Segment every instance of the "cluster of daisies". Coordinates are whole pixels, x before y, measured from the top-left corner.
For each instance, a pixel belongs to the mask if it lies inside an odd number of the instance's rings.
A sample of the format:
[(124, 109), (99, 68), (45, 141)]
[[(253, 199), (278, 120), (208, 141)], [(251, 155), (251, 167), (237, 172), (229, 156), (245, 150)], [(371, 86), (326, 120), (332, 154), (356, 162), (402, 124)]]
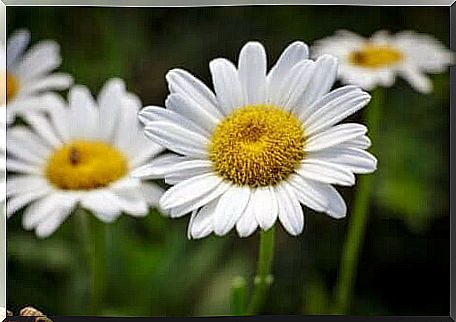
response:
[[(174, 219), (191, 213), (188, 238), (203, 238), (213, 233), (222, 236), (235, 229), (240, 237), (249, 236), (258, 229), (268, 230), (278, 221), (289, 234), (298, 236), (304, 229), (304, 217), (302, 205), (335, 218), (345, 217), (347, 210), (345, 202), (333, 185), (353, 186), (356, 174), (372, 173), (377, 167), (376, 158), (366, 151), (371, 144), (364, 125), (341, 121), (368, 105), (371, 96), (364, 91), (379, 86), (391, 86), (399, 74), (421, 92), (430, 92), (431, 84), (425, 73), (441, 72), (452, 60), (452, 55), (441, 43), (426, 35), (407, 32), (392, 35), (381, 31), (368, 40), (347, 31), (315, 43), (310, 60), (308, 46), (298, 41), (289, 45), (269, 69), (264, 47), (258, 42), (249, 42), (241, 48), (237, 65), (224, 58), (213, 59), (209, 64), (213, 85), (213, 90), (184, 69), (172, 69), (166, 76), (170, 92), (163, 106), (143, 106), (139, 98), (128, 90), (121, 79), (109, 79), (95, 98), (85, 86), (73, 85), (72, 76), (53, 72), (61, 63), (58, 45), (52, 41), (42, 41), (27, 50), (30, 36), (27, 31), (18, 31), (11, 36), (7, 45), (6, 77), (6, 121), (8, 125), (7, 188), (7, 214), (11, 215), (23, 208), (23, 226), (43, 238), (51, 235), (77, 207), (82, 207), (104, 222), (112, 222), (123, 213), (135, 216), (147, 216), (150, 207), (158, 207), (162, 213)], [(347, 85), (334, 89), (333, 85), (338, 78)], [(68, 90), (66, 99), (56, 92)], [(154, 183), (156, 179), (164, 179), (166, 185)]]

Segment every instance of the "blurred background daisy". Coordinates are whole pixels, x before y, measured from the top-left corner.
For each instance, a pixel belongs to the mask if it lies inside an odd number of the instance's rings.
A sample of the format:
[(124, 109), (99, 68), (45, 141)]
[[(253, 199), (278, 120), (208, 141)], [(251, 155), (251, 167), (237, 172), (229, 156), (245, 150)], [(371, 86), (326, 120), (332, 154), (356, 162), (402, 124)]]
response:
[(428, 93), (432, 91), (432, 80), (425, 74), (430, 73), (434, 74), (444, 72), (455, 60), (454, 53), (447, 49), (445, 45), (431, 35), (419, 33), (412, 31), (403, 31), (393, 34), (385, 30), (376, 31), (369, 39), (347, 30), (339, 30), (335, 35), (318, 40), (312, 48), (312, 54), (317, 57), (323, 54), (332, 54), (339, 58), (340, 64), (339, 74), (343, 83), (357, 85), (367, 90), (371, 90), (378, 86), (383, 87), (390, 87), (396, 82), (396, 76), (403, 77), (417, 92)]
[[(445, 7), (337, 7), (299, 6), (178, 8), (35, 8), (15, 7), (8, 10), (8, 34), (25, 27), (32, 31), (34, 40), (54, 39), (61, 47), (62, 65), (59, 69), (73, 75), (77, 83), (86, 84), (94, 94), (100, 91), (106, 79), (120, 76), (141, 99), (144, 105), (163, 105), (169, 92), (164, 76), (174, 67), (189, 70), (206, 84), (212, 84), (208, 64), (215, 56), (237, 61), (240, 48), (249, 40), (259, 40), (267, 49), (268, 61), (273, 62), (292, 41), (301, 40), (310, 45), (343, 29), (366, 36), (378, 30), (390, 30), (393, 35), (405, 29), (430, 35), (448, 48), (449, 12)], [(446, 315), (448, 311), (449, 259), (448, 139), (449, 123), (449, 73), (428, 74), (434, 89), (429, 95), (420, 95), (401, 77), (395, 78), (394, 86), (389, 90), (375, 147), (379, 168), (376, 172), (369, 211), (370, 215), (350, 314)], [(237, 275), (252, 277), (258, 244), (258, 232), (240, 240), (234, 231), (223, 238), (212, 236), (196, 241), (187, 240), (188, 217), (171, 221), (152, 209), (147, 217), (121, 216), (111, 225), (99, 224), (97, 243), (103, 244), (108, 251), (97, 269), (106, 271), (106, 289), (98, 296), (102, 301), (99, 313), (109, 315), (194, 315), (227, 314), (230, 310), (230, 289)], [(39, 304), (44, 312), (55, 314), (87, 314), (86, 272), (79, 268), (85, 252), (80, 245), (76, 216), (70, 216), (50, 238), (40, 240), (22, 228), (23, 211), (18, 211), (8, 220), (8, 306), (15, 312), (28, 303)], [(349, 220), (336, 221), (308, 210), (305, 233), (294, 239), (278, 225), (274, 270), (279, 271), (269, 293), (263, 313), (288, 314), (328, 314), (332, 312), (332, 293)], [(357, 189), (337, 188), (350, 210)], [(345, 122), (364, 123), (363, 115), (356, 113)], [(90, 24), (79, 23), (90, 20)]]
[(55, 41), (49, 40), (43, 40), (37, 43), (28, 49), (31, 36), (29, 30), (21, 29), (12, 33), (9, 37), (7, 43), (6, 67), (7, 67), (6, 81), (7, 121), (9, 124), (15, 120), (16, 115), (23, 115), (47, 108), (48, 103), (43, 98), (43, 94), (49, 91), (66, 89), (72, 84), (72, 76), (62, 73), (51, 73), (61, 64), (60, 47)]

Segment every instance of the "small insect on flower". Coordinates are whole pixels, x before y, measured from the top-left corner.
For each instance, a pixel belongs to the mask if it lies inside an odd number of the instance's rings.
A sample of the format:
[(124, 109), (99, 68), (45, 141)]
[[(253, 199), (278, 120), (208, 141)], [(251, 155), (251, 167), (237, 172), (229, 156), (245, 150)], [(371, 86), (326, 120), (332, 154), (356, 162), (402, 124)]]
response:
[(147, 141), (137, 117), (141, 104), (138, 98), (126, 91), (124, 82), (118, 79), (111, 79), (103, 88), (96, 102), (88, 90), (82, 86), (75, 86), (70, 89), (68, 104), (55, 94), (52, 108), (46, 113), (37, 114), (28, 119), (31, 129), (21, 126), (12, 127), (8, 131), (8, 149), (7, 170), (14, 173), (7, 177), (7, 212), (9, 216), (24, 206), (29, 205), (23, 214), (23, 226), (27, 229), (34, 229), (39, 237), (46, 237), (52, 234), (72, 212), (76, 204), (92, 212), (96, 217), (105, 222), (112, 222), (123, 212), (135, 216), (143, 216), (147, 214), (150, 206), (157, 206), (163, 190), (155, 184), (130, 177), (131, 171), (151, 160), (164, 149), (160, 146)]
[(225, 235), (235, 227), (241, 237), (249, 236), (259, 227), (264, 230), (271, 228), (278, 219), (290, 234), (299, 235), (305, 226), (301, 203), (319, 212), (325, 212), (336, 219), (346, 215), (346, 204), (332, 184), (349, 186), (355, 183), (354, 173), (370, 173), (376, 169), (376, 159), (365, 150), (370, 146), (366, 126), (350, 123), (335, 125), (364, 106), (370, 101), (370, 95), (355, 86), (348, 86), (330, 91), (337, 75), (337, 59), (326, 54), (315, 61), (308, 59), (308, 48), (303, 42), (295, 42), (286, 49), (268, 74), (265, 48), (259, 42), (249, 42), (242, 48), (237, 69), (229, 60), (219, 58), (210, 62), (215, 94), (199, 80), (186, 71), (179, 69), (171, 70), (166, 76), (171, 92), (166, 101), (166, 109), (153, 106), (144, 108), (140, 113), (140, 119), (146, 125), (145, 134), (152, 142), (161, 144), (172, 152), (135, 171), (134, 175), (144, 178), (164, 178), (167, 183), (173, 185), (161, 198), (160, 205), (174, 218), (192, 213), (188, 230), (188, 238), (202, 238), (210, 234)]
[(7, 119), (8, 123), (12, 123), (17, 115), (25, 116), (30, 112), (49, 107), (45, 96), (48, 92), (56, 90), (63, 90), (69, 88), (72, 83), (72, 78), (70, 75), (61, 73), (50, 73), (55, 69), (60, 66), (61, 62), (60, 51), (59, 45), (54, 41), (48, 40), (40, 41), (26, 52), (26, 48), (30, 41), (30, 33), (26, 30), (18, 30), (10, 36), (7, 43), (6, 72), (6, 89)]
[(396, 74), (406, 79), (417, 92), (428, 93), (432, 90), (432, 83), (425, 73), (438, 73), (443, 71), (454, 62), (454, 53), (445, 48), (445, 46), (431, 36), (410, 31), (405, 31), (392, 35), (382, 30), (377, 32), (367, 39), (349, 31), (341, 30), (334, 35), (317, 41), (312, 49), (313, 55), (332, 54), (339, 58), (340, 66), (339, 75), (343, 83), (357, 85), (367, 90), (371, 90), (378, 86), (389, 87), (395, 83)]

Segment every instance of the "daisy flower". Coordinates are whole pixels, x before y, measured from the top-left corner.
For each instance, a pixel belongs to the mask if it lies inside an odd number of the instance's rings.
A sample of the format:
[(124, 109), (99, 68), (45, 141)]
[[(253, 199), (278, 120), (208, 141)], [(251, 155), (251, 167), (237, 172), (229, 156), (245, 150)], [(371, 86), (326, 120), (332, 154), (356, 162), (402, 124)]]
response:
[(415, 90), (422, 93), (428, 93), (432, 91), (432, 83), (425, 73), (436, 73), (443, 72), (447, 66), (453, 63), (454, 59), (453, 53), (447, 49), (443, 44), (431, 36), (410, 31), (403, 31), (394, 35), (382, 30), (375, 33), (367, 39), (349, 31), (342, 30), (331, 36), (317, 41), (311, 52), (317, 56), (329, 53), (339, 58), (340, 64), (340, 77), (343, 83), (357, 85), (369, 91), (377, 86), (389, 87), (394, 84), (396, 75), (400, 76), (410, 83)]
[(5, 49), (3, 43), (0, 43), (0, 173), (0, 209), (3, 213), (4, 210), (3, 205), (4, 205), (6, 186), (5, 180), (6, 162), (6, 99), (5, 95), (6, 91), (6, 64)]
[(355, 182), (354, 173), (368, 173), (376, 170), (376, 159), (365, 150), (371, 145), (364, 125), (352, 123), (336, 124), (366, 105), (370, 99), (369, 95), (353, 85), (330, 91), (336, 77), (338, 65), (336, 58), (326, 55), (314, 61), (308, 59), (308, 48), (303, 42), (295, 42), (286, 49), (268, 74), (265, 49), (259, 42), (249, 42), (241, 50), (237, 68), (228, 59), (218, 58), (209, 63), (215, 94), (199, 80), (186, 71), (179, 69), (171, 70), (167, 75), (170, 93), (166, 101), (166, 109), (153, 106), (144, 108), (140, 113), (140, 119), (145, 125), (145, 135), (173, 152), (135, 171), (133, 175), (145, 178), (164, 177), (167, 183), (173, 185), (160, 200), (161, 207), (169, 212), (172, 218), (192, 213), (188, 229), (189, 238), (202, 238), (210, 234), (225, 235), (235, 227), (240, 237), (250, 236), (259, 226), (263, 231), (271, 228), (278, 219), (291, 236), (300, 234), (305, 226), (301, 203), (319, 212), (324, 212), (335, 218), (345, 217), (346, 207), (343, 199), (332, 185), (352, 186)]
[(156, 206), (163, 190), (156, 185), (129, 176), (132, 170), (144, 164), (163, 150), (160, 146), (146, 141), (136, 115), (142, 105), (137, 97), (126, 92), (124, 82), (115, 78), (105, 84), (96, 102), (86, 87), (75, 86), (69, 90), (68, 104), (57, 95), (48, 116), (37, 114), (29, 120), (31, 129), (21, 126), (12, 127), (8, 131), (8, 147), (7, 170), (16, 173), (7, 177), (7, 212), (9, 216), (28, 204), (23, 216), (23, 227), (28, 230), (35, 229), (37, 236), (46, 237), (52, 234), (72, 212), (77, 205), (90, 211), (99, 219), (105, 222), (112, 222), (123, 212), (135, 216), (143, 216), (147, 214), (149, 205)]
[(12, 123), (15, 119), (16, 115), (22, 115), (26, 114), (30, 111), (35, 111), (47, 107), (47, 104), (43, 104), (42, 95), (43, 94), (53, 90), (63, 90), (68, 88), (72, 82), (72, 77), (66, 74), (60, 73), (50, 73), (55, 69), (61, 65), (61, 58), (59, 52), (59, 46), (56, 42), (49, 40), (41, 41), (26, 51), (26, 48), (30, 41), (30, 33), (25, 30), (18, 30), (8, 39), (7, 46), (7, 58), (6, 63), (7, 69), (6, 80), (7, 122)]

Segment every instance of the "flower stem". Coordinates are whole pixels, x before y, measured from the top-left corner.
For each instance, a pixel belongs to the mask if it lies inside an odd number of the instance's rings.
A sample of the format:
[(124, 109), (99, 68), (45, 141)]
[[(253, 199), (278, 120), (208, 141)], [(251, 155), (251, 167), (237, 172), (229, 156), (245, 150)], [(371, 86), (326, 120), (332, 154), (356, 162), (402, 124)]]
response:
[(275, 226), (266, 231), (261, 231), (260, 240), (257, 274), (254, 280), (254, 287), (252, 297), (248, 309), (248, 314), (251, 315), (257, 314), (261, 309), (264, 303), (269, 288), (272, 283), (272, 276), (271, 274), (275, 241)]
[(80, 222), (80, 229), (78, 233), (81, 237), (83, 243), (85, 259), (87, 267), (87, 284), (88, 306), (89, 310), (88, 313), (95, 315), (100, 314), (100, 308), (102, 304), (105, 287), (105, 281), (106, 277), (104, 263), (105, 265), (104, 242), (104, 230), (92, 217), (92, 213), (80, 208), (77, 211), (77, 216)]
[[(356, 280), (358, 262), (360, 253), (363, 245), (369, 210), (369, 203), (373, 182), (373, 177), (368, 175), (360, 177), (355, 198), (352, 215), (349, 222), (349, 227), (340, 262), (338, 278), (335, 289), (335, 302), (334, 313), (339, 314), (345, 314), (349, 312), (351, 304), (351, 300), (354, 284)], [(366, 109), (366, 122), (369, 129), (369, 135), (374, 145), (377, 138), (377, 133), (380, 121), (380, 114), (384, 97), (384, 93), (382, 88), (377, 88), (372, 94), (372, 100), (370, 104)]]

